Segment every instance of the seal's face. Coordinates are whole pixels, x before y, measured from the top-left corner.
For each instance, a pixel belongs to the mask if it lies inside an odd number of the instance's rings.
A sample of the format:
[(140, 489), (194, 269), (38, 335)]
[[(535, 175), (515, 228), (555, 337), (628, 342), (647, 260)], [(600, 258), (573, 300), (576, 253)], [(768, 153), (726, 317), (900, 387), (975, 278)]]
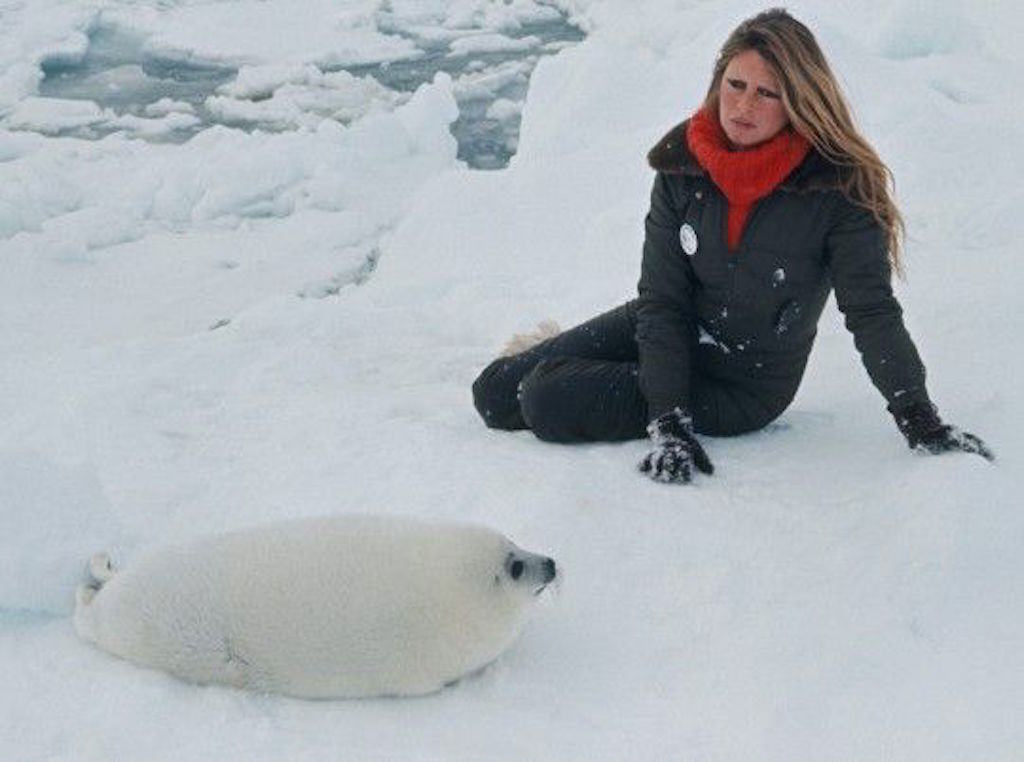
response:
[(549, 557), (525, 551), (508, 542), (509, 547), (506, 552), (501, 572), (495, 577), (496, 584), (509, 586), (519, 592), (531, 595), (538, 595), (557, 577), (557, 571), (555, 561)]

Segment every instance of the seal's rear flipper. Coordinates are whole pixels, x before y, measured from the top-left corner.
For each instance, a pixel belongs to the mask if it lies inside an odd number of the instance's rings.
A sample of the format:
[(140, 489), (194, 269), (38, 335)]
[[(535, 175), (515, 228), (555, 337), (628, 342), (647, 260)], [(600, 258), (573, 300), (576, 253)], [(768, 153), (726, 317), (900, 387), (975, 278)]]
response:
[(95, 554), (89, 559), (88, 566), (88, 574), (90, 578), (90, 585), (97, 590), (113, 577), (116, 571), (110, 558), (106, 552), (100, 552)]
[(76, 589), (76, 605), (73, 621), (74, 626), (79, 635), (88, 641), (95, 641), (92, 619), (93, 615), (90, 606), (96, 595), (111, 578), (115, 575), (116, 571), (107, 552), (101, 552), (93, 555), (89, 560), (86, 566), (84, 580)]
[(114, 575), (116, 571), (110, 558), (106, 552), (101, 552), (93, 555), (87, 563), (83, 582), (76, 588), (76, 602), (79, 607), (88, 605), (99, 591)]

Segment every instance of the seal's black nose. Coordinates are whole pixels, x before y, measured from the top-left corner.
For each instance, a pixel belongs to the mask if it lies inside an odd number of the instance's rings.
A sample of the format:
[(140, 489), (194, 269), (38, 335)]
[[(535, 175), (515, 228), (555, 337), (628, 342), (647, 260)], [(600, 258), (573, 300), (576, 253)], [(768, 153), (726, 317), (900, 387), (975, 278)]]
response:
[(550, 558), (546, 558), (543, 563), (544, 581), (546, 583), (554, 579), (556, 575), (556, 568), (555, 561)]

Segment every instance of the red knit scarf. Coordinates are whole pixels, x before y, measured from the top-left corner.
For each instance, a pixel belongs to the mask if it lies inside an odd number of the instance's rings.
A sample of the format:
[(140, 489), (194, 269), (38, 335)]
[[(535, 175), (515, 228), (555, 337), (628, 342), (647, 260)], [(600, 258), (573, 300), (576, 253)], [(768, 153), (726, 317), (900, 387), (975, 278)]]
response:
[(727, 241), (730, 249), (735, 250), (739, 242), (743, 227), (754, 203), (774, 190), (805, 158), (810, 148), (809, 142), (787, 126), (772, 138), (748, 150), (733, 151), (717, 117), (702, 108), (690, 120), (686, 135), (690, 151), (728, 200), (728, 230)]

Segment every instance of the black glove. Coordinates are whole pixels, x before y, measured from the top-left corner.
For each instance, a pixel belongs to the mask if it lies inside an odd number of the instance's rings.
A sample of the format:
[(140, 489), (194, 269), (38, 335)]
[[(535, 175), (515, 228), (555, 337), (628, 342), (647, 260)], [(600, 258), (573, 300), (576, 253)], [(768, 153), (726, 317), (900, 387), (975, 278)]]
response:
[(694, 436), (692, 418), (678, 407), (659, 417), (648, 425), (647, 431), (655, 447), (644, 458), (638, 465), (639, 470), (657, 481), (689, 483), (693, 477), (693, 467), (706, 474), (713, 474), (713, 467), (703, 448)]
[(894, 410), (889, 408), (896, 421), (898, 427), (905, 437), (910, 448), (934, 454), (957, 450), (978, 454), (989, 460), (994, 460), (994, 455), (981, 439), (954, 426), (942, 423), (934, 405), (928, 402), (913, 404), (905, 408)]

